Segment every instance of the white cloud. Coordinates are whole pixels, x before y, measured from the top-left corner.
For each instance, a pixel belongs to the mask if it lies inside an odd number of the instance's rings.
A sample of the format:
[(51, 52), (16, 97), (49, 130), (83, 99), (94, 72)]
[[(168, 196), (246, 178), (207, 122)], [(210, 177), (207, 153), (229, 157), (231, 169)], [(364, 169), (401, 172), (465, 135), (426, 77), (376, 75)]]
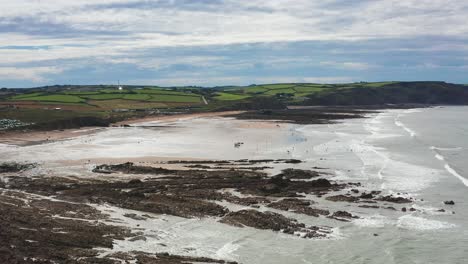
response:
[[(69, 1), (47, 0), (0, 0), (0, 46), (49, 46), (45, 49), (0, 49), (0, 66), (3, 72), (16, 72), (10, 76), (20, 76), (33, 81), (44, 80), (45, 74), (53, 74), (55, 67), (23, 67), (29, 63), (36, 65), (52, 65), (55, 60), (86, 60), (90, 63), (99, 62), (119, 64), (128, 63), (144, 69), (160, 69), (165, 66), (184, 63), (208, 67), (222, 66), (223, 70), (248, 68), (253, 62), (239, 59), (232, 63), (221, 57), (202, 55), (175, 57), (166, 56), (160, 57), (146, 52), (154, 48), (202, 46), (259, 43), (310, 41), (337, 41), (349, 43), (368, 40), (405, 39), (430, 36), (464, 39), (468, 38), (468, 26), (466, 19), (468, 12), (468, 2), (457, 0), (379, 0), (367, 1), (307, 0), (224, 0), (214, 6), (193, 1), (161, 0), (79, 0)], [(298, 55), (289, 61), (306, 64), (323, 60), (319, 65), (346, 70), (367, 70), (378, 66), (362, 62), (349, 61), (339, 62), (337, 58), (317, 58), (312, 54), (320, 51), (312, 51), (305, 61), (298, 61)], [(394, 51), (468, 51), (468, 44), (458, 43), (433, 43), (429, 41), (421, 47), (404, 45), (391, 47)], [(311, 77), (303, 79), (312, 82), (349, 82), (349, 77)], [(289, 63), (274, 63), (274, 59), (264, 62), (278, 69)], [(226, 83), (237, 81), (236, 76), (231, 79), (223, 79)], [(70, 64), (59, 67), (82, 67)], [(195, 82), (204, 82), (202, 75), (199, 81), (190, 79)], [(281, 82), (281, 77), (270, 81)], [(9, 75), (0, 73), (2, 79)], [(343, 50), (348, 54), (352, 50)], [(284, 81), (302, 81), (292, 79)], [(139, 3), (145, 5), (138, 8)]]
[(319, 63), (324, 66), (329, 66), (335, 68), (341, 69), (358, 70), (367, 70), (371, 68), (376, 67), (367, 63), (357, 62), (344, 62), (328, 61), (324, 61)]
[(38, 83), (46, 81), (48, 79), (44, 75), (61, 73), (64, 70), (54, 67), (31, 67), (27, 68), (7, 67), (0, 67), (0, 79), (5, 80), (22, 80), (22, 81), (26, 80)]

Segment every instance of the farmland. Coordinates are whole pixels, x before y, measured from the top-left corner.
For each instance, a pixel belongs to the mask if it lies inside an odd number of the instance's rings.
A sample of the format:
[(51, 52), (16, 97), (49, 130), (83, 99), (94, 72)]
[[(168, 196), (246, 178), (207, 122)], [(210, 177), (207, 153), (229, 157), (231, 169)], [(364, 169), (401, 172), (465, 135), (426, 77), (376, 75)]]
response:
[(229, 110), (274, 109), (283, 108), (289, 105), (370, 105), (393, 104), (409, 104), (413, 103), (424, 104), (468, 104), (468, 93), (467, 86), (438, 82), (377, 82), (373, 83), (362, 82), (358, 83), (332, 84), (298, 83), (266, 84), (244, 86), (198, 87), (191, 86), (183, 87), (129, 86), (120, 89), (115, 86), (96, 85), (86, 86), (69, 85), (63, 86), (53, 86), (24, 89), (7, 89), (7, 92), (0, 96), (0, 118), (7, 118), (16, 119), (23, 122), (45, 122), (77, 117), (95, 117), (116, 120), (156, 113), (170, 114), (172, 113)]

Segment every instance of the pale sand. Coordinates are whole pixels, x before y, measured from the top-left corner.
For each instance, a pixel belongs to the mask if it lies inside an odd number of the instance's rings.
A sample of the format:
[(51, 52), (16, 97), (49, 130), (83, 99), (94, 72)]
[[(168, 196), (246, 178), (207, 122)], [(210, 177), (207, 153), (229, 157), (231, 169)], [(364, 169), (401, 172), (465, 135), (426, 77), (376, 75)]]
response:
[(26, 145), (39, 144), (43, 142), (54, 141), (62, 140), (80, 136), (92, 134), (101, 131), (106, 128), (98, 127), (85, 127), (87, 128), (75, 129), (60, 130), (46, 131), (40, 131), (20, 132), (20, 131), (0, 133), (0, 144), (22, 145)]
[(236, 127), (241, 128), (246, 128), (265, 129), (271, 129), (280, 128), (282, 124), (275, 121), (271, 121), (255, 120), (251, 120), (253, 121), (249, 121), (241, 123)]
[(245, 112), (246, 111), (226, 111), (222, 112), (211, 112), (203, 113), (183, 114), (171, 115), (153, 116), (141, 118), (125, 120), (125, 121), (114, 123), (118, 126), (123, 125), (129, 125), (148, 122), (161, 121), (176, 121), (180, 119), (189, 119), (200, 118), (217, 117), (229, 115), (238, 114)]
[[(26, 132), (16, 131), (0, 133), (0, 144), (23, 145), (39, 144), (43, 142), (63, 140), (85, 135), (94, 134), (107, 128), (100, 127), (84, 127), (86, 128), (46, 131), (34, 131)], [(200, 113), (154, 116), (128, 120), (120, 122), (114, 123), (115, 126), (128, 125), (140, 123), (159, 121), (166, 121), (164, 122), (176, 121), (180, 119), (191, 119), (200, 118), (217, 117), (241, 113), (244, 111), (226, 111), (224, 112), (218, 112)]]

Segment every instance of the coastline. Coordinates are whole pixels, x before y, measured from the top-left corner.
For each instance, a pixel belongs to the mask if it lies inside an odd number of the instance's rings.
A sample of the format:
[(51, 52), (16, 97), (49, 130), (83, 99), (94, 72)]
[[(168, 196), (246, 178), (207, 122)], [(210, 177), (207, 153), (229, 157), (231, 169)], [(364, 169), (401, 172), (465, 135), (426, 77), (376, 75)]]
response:
[[(80, 128), (59, 130), (37, 131), (32, 130), (28, 131), (0, 131), (0, 144), (7, 144), (24, 146), (27, 145), (39, 144), (43, 143), (69, 139), (81, 136), (90, 135), (106, 129), (106, 127), (84, 127)], [(140, 118), (130, 119), (113, 123), (110, 126), (125, 126), (134, 125), (140, 123), (160, 121), (165, 122), (175, 121), (181, 119), (189, 119), (207, 117), (218, 117), (242, 113), (244, 111), (227, 111), (223, 112), (217, 112), (199, 113), (183, 114), (169, 115), (153, 116)]]

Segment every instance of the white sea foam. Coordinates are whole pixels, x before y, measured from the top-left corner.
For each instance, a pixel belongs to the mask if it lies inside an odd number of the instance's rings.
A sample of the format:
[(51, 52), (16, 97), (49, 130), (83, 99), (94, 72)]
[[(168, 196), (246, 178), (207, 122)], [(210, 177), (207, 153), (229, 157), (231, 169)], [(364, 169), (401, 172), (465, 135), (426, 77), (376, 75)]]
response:
[(444, 168), (451, 174), (456, 177), (461, 181), (462, 181), (463, 184), (468, 187), (468, 179), (467, 179), (462, 176), (448, 164), (445, 164)]
[(383, 227), (390, 222), (387, 218), (381, 215), (373, 215), (371, 216), (353, 220), (353, 223), (358, 226), (361, 227), (366, 227), (381, 228)]
[(422, 109), (407, 109), (409, 110), (405, 110), (404, 113), (407, 114), (414, 113), (418, 113), (422, 112)]
[(396, 121), (395, 119), (395, 125), (402, 128), (403, 129), (410, 134), (411, 137), (415, 137), (416, 136), (416, 132), (407, 127), (405, 124), (398, 120), (398, 117)]
[(441, 148), (438, 148), (433, 146), (431, 148), (434, 152), (435, 154), (435, 158), (443, 162), (444, 162), (444, 167), (446, 171), (460, 180), (464, 185), (468, 187), (468, 179), (467, 179), (459, 174), (456, 170), (447, 163), (445, 157), (442, 155), (440, 153)]
[(432, 146), (429, 148), (432, 150), (448, 151), (459, 151), (463, 149), (464, 148), (459, 147), (449, 148), (440, 147)]
[(227, 243), (221, 248), (216, 251), (216, 255), (221, 259), (233, 259), (236, 255), (233, 253), (239, 249), (239, 245), (232, 242), (228, 243)]
[(438, 208), (430, 206), (424, 206), (416, 204), (415, 204), (411, 207), (426, 214), (432, 215), (436, 215), (451, 214), (451, 211), (440, 211), (440, 208)]
[(427, 218), (418, 217), (411, 215), (405, 215), (398, 218), (397, 225), (400, 228), (412, 230), (421, 230), (419, 231), (434, 230), (452, 228), (456, 226), (456, 225), (449, 223), (440, 221), (425, 219)]

